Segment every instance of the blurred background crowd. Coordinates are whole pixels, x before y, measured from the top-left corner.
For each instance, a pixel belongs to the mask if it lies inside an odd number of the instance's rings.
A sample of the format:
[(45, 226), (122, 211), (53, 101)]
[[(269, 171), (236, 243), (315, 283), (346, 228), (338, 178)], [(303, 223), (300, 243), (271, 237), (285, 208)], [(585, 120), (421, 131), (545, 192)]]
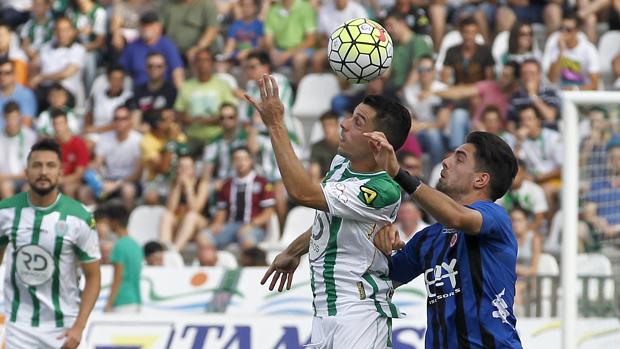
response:
[[(519, 172), (511, 190), (500, 202), (509, 212), (519, 244), (518, 273), (522, 280), (538, 275), (540, 266), (559, 262), (562, 230), (560, 199), (563, 154), (561, 90), (620, 90), (620, 0), (512, 0), (490, 1), (440, 0), (177, 0), (3, 0), (0, 9), (0, 198), (6, 198), (26, 188), (24, 169), (29, 148), (40, 137), (53, 137), (62, 145), (64, 172), (61, 182), (63, 193), (78, 199), (95, 212), (104, 260), (109, 263), (122, 229), (140, 244), (147, 265), (257, 266), (266, 264), (283, 245), (305, 229), (315, 213), (295, 206), (287, 199), (266, 130), (255, 110), (242, 98), (244, 93), (258, 97), (256, 78), (273, 73), (279, 85), (290, 135), (314, 182), (322, 180), (339, 144), (339, 119), (348, 116), (367, 93), (397, 97), (415, 113), (409, 139), (398, 154), (402, 167), (433, 186), (438, 180), (442, 159), (463, 142), (469, 131), (482, 130), (501, 135), (519, 156)], [(617, 105), (598, 105), (581, 108), (580, 143), (580, 197), (579, 250), (585, 253), (599, 252), (620, 269), (620, 117)], [(389, 31), (395, 45), (391, 71), (366, 85), (352, 85), (336, 79), (329, 68), (326, 51), (329, 34), (347, 19), (361, 17), (375, 18)], [(404, 241), (433, 221), (404, 195), (398, 221)], [(530, 282), (519, 282), (520, 291), (532, 286)]]

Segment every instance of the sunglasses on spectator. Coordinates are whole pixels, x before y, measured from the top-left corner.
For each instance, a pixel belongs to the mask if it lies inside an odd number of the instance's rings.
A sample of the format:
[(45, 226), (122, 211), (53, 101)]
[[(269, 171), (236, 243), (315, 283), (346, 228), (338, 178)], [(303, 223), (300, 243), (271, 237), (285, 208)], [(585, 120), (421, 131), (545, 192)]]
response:
[(520, 31), (519, 35), (522, 36), (532, 36), (532, 31), (530, 30), (526, 31)]
[(417, 69), (418, 73), (428, 73), (432, 72), (433, 68), (431, 67), (418, 67)]
[(233, 120), (237, 118), (238, 117), (234, 114), (231, 114), (227, 115), (222, 115), (220, 116), (220, 120)]
[(560, 29), (563, 32), (572, 32), (576, 31), (576, 27), (565, 26), (561, 26)]

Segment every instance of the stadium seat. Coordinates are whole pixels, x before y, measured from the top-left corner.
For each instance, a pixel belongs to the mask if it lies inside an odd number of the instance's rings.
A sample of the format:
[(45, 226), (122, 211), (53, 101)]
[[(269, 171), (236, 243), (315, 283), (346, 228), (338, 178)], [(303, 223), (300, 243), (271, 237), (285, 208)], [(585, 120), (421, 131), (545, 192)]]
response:
[(280, 229), (278, 218), (276, 214), (274, 214), (268, 223), (266, 233), (265, 240), (260, 243), (258, 246), (265, 250), (268, 251), (279, 247)]
[(326, 73), (320, 74), (309, 74), (303, 77), (299, 83), (297, 93), (294, 104), (292, 108), (292, 114), (302, 122), (303, 126), (305, 140), (310, 139), (310, 129), (313, 122), (319, 118), (322, 113), (331, 109), (331, 99), (340, 93), (340, 86), (338, 80), (334, 74)]
[(229, 269), (234, 269), (238, 268), (238, 264), (237, 260), (234, 255), (230, 252), (225, 250), (221, 250), (217, 252), (217, 254), (218, 260), (216, 266), (223, 267)]
[[(436, 68), (438, 75), (443, 67), (444, 60), (445, 60), (448, 49), (454, 46), (458, 45), (462, 43), (462, 38), (460, 34), (456, 29), (447, 33), (446, 34), (443, 39), (436, 60)], [(484, 37), (479, 33), (476, 37), (476, 43), (480, 45), (484, 45)]]
[(282, 237), (280, 241), (280, 246), (286, 246), (292, 242), (296, 238), (313, 224), (314, 219), (315, 215), (315, 209), (313, 209), (301, 206), (297, 206), (289, 212), (286, 220)]
[(495, 68), (496, 74), (499, 74), (503, 65), (502, 62), (502, 56), (508, 51), (509, 43), (510, 31), (504, 31), (497, 34), (493, 42), (492, 49), (491, 47), (493, 57), (495, 61)]
[(608, 31), (600, 38), (598, 46), (598, 50), (600, 61), (601, 75), (605, 83), (610, 87), (609, 83), (613, 83), (612, 78), (612, 66), (611, 66), (613, 57), (619, 53), (620, 53), (620, 31)]
[(309, 145), (308, 149), (311, 149), (311, 146), (315, 143), (323, 139), (324, 138), (324, 134), (321, 123), (320, 121), (315, 121), (312, 127), (310, 135)]
[(186, 265), (185, 264), (181, 255), (177, 252), (172, 250), (168, 250), (163, 253), (163, 262), (165, 267), (183, 267)]
[[(610, 260), (604, 254), (591, 253), (577, 254), (577, 275), (583, 277), (610, 277), (603, 282), (603, 289), (602, 291), (603, 299), (598, 299), (600, 281), (596, 279), (589, 279), (587, 283), (588, 295), (589, 300), (593, 301), (614, 300), (614, 286), (612, 278), (612, 266)], [(577, 288), (579, 297), (583, 296), (585, 292), (583, 282), (579, 281)]]
[(157, 205), (149, 206), (145, 205), (136, 207), (132, 212), (129, 218), (128, 231), (130, 236), (134, 238), (142, 247), (146, 242), (154, 240), (159, 240), (160, 228), (160, 221), (167, 208), (163, 206)]
[[(551, 254), (541, 253), (538, 261), (537, 276), (555, 277), (559, 275), (559, 266), (556, 260)], [(541, 316), (551, 316), (551, 303), (553, 292), (553, 281), (549, 278), (543, 278), (538, 286), (541, 290), (541, 298), (540, 302), (541, 306)]]

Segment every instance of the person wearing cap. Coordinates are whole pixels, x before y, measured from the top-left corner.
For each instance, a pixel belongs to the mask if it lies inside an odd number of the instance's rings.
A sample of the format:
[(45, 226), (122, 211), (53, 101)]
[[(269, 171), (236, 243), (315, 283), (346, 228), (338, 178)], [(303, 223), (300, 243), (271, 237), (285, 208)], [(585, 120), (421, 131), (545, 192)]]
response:
[(174, 0), (170, 1), (165, 1), (160, 12), (162, 14), (163, 22), (167, 34), (176, 44), (180, 52), (186, 56), (189, 62), (192, 62), (197, 53), (202, 49), (209, 48), (218, 36), (219, 30), (219, 25), (217, 17), (218, 12), (213, 0)]
[(140, 38), (126, 46), (123, 50), (119, 62), (129, 74), (132, 78), (135, 86), (143, 85), (148, 81), (148, 77), (146, 63), (146, 59), (149, 53), (156, 52), (161, 53), (164, 57), (167, 64), (166, 76), (166, 80), (173, 82), (176, 88), (180, 87), (184, 80), (184, 67), (181, 55), (174, 42), (169, 38), (163, 34), (163, 26), (157, 13), (152, 10), (143, 14), (140, 18)]

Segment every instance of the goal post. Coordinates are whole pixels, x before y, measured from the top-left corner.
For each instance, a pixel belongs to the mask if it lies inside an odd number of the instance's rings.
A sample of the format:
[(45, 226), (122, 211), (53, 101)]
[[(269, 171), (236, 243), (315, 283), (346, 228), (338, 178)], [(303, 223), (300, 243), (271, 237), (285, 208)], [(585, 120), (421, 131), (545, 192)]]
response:
[(577, 326), (578, 310), (577, 287), (577, 254), (578, 232), (579, 196), (579, 114), (577, 106), (583, 104), (603, 104), (620, 103), (620, 92), (604, 91), (572, 91), (562, 93), (562, 133), (564, 148), (564, 160), (562, 170), (561, 208), (563, 212), (563, 221), (561, 257), (562, 315), (562, 349), (577, 349)]

